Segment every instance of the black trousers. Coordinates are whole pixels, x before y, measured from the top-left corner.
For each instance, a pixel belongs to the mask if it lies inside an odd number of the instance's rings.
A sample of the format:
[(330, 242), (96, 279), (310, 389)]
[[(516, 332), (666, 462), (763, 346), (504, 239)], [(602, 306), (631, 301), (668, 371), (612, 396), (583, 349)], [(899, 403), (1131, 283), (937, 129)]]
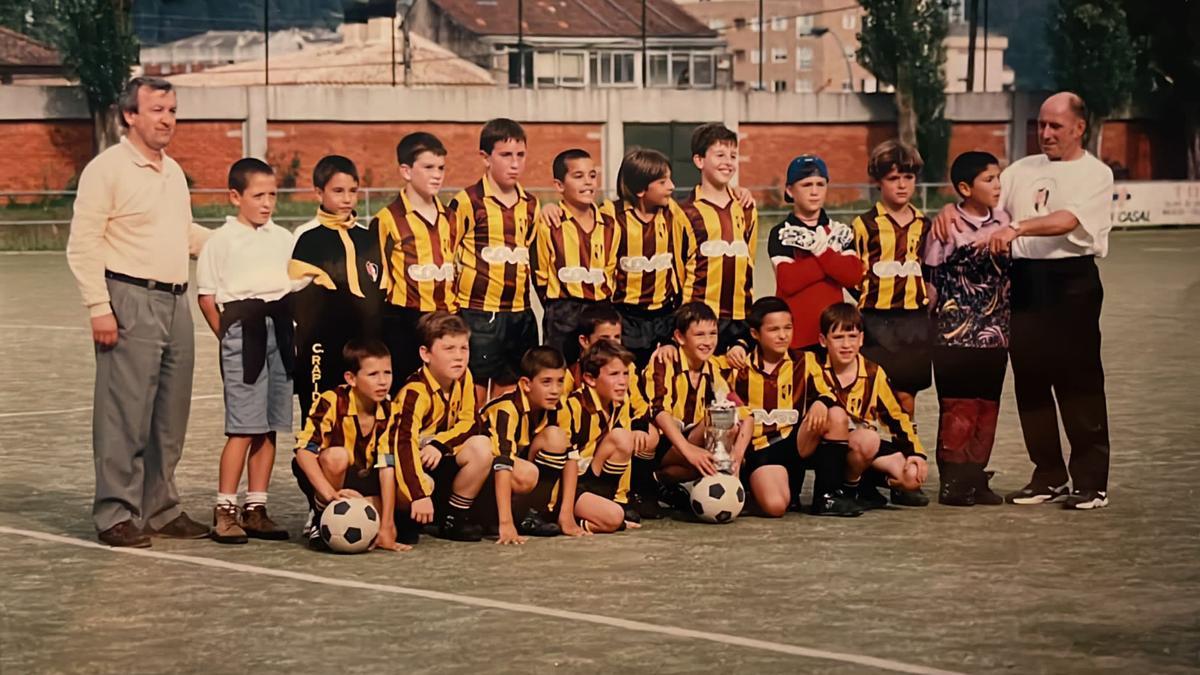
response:
[[(1106, 490), (1110, 450), (1099, 322), (1104, 291), (1093, 256), (1053, 260), (1015, 260), (1012, 269), (1012, 305), (1010, 351), (1018, 410), (1027, 451), (1035, 466), (1033, 482), (1057, 487), (1071, 479), (1076, 490)], [(1064, 463), (1057, 418), (1060, 412), (1071, 449), (1069, 464)]]

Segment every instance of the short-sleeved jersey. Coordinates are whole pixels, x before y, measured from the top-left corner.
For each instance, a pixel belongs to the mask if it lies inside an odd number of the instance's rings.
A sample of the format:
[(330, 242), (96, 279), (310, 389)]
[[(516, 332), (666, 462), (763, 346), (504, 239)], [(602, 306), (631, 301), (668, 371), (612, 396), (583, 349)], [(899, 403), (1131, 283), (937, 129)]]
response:
[(522, 389), (518, 388), (487, 403), (479, 414), (479, 432), (491, 438), (494, 458), (493, 470), (510, 470), (516, 458), (526, 458), (527, 451), (536, 436), (555, 421), (554, 411), (533, 410), (528, 398)]
[(449, 209), (456, 238), (455, 261), (458, 268), (458, 307), (490, 312), (521, 312), (529, 307), (529, 281), (532, 243), (535, 231), (534, 224), (540, 214), (538, 200), (518, 185), (516, 202), (506, 207), (496, 194), (490, 179), (486, 178), (459, 192), (450, 203)]
[(645, 381), (645, 391), (651, 415), (655, 417), (660, 413), (666, 411), (686, 426), (698, 423), (705, 419), (708, 405), (714, 400), (717, 392), (732, 392), (727, 380), (728, 369), (722, 358), (711, 358), (697, 367), (691, 365), (686, 354), (680, 350), (677, 361), (651, 362)]
[(378, 229), (384, 259), (388, 261), (391, 277), (387, 300), (392, 305), (425, 312), (441, 310), (453, 312), (458, 308), (455, 285), (454, 244), (455, 237), (446, 209), (435, 196), (437, 215), (434, 222), (430, 222), (412, 207), (405, 192), (401, 192), (395, 200), (376, 214), (373, 225)]
[(303, 344), (306, 336), (320, 323), (347, 326), (346, 331), (364, 337), (378, 337), (381, 310), (388, 279), (386, 264), (381, 255), (377, 226), (360, 224), (353, 216), (347, 221), (321, 210), (316, 218), (298, 228), (294, 233), (295, 242), (288, 268), (289, 276), (296, 280), (310, 275), (314, 280), (293, 296), (293, 316), (297, 324), (297, 342)]
[(836, 404), (832, 393), (825, 381), (820, 364), (812, 353), (803, 351), (797, 360), (787, 355), (768, 373), (765, 368), (761, 352), (756, 348), (749, 358), (749, 366), (736, 371), (731, 377), (731, 385), (734, 393), (741, 402), (745, 412), (754, 423), (751, 447), (758, 451), (788, 437), (796, 425), (802, 420), (809, 405), (818, 400), (829, 406)]
[(667, 206), (657, 210), (651, 220), (645, 222), (639, 218), (634, 205), (623, 201), (607, 204), (602, 210), (608, 209), (616, 219), (620, 233), (617, 245), (613, 297), (613, 302), (641, 307), (647, 310), (656, 310), (676, 304), (679, 292), (679, 286), (675, 270), (674, 252), (676, 247), (676, 235), (685, 219), (677, 203), (672, 199)]
[(423, 367), (409, 378), (393, 399), (392, 414), (388, 431), (388, 447), (394, 454), (398, 486), (401, 494), (411, 501), (430, 496), (434, 484), (423, 468), (420, 457), (422, 444), (431, 443), (446, 455), (442, 461), (454, 461), (451, 457), (476, 430), (474, 383), (468, 370), (461, 379), (452, 383), (448, 391), (439, 384), (428, 367)]
[(566, 205), (561, 204), (562, 219), (558, 226), (552, 226), (540, 217), (537, 222), (535, 240), (537, 254), (533, 280), (545, 299), (552, 300), (567, 298), (601, 301), (611, 298), (616, 264), (616, 250), (620, 235), (613, 212), (593, 205), (594, 226), (590, 232), (585, 232)]
[(745, 209), (728, 188), (729, 203), (722, 208), (700, 196), (698, 187), (679, 204), (687, 220), (681, 230), (676, 251), (676, 264), (683, 303), (700, 300), (715, 310), (720, 319), (743, 320), (753, 299), (753, 275), (757, 241), (758, 220), (756, 208)]
[(615, 428), (634, 430), (634, 423), (645, 415), (646, 410), (638, 411), (628, 396), (625, 401), (605, 407), (594, 387), (582, 385), (565, 400), (560, 418), (561, 424), (568, 433), (570, 447), (581, 460), (590, 460), (605, 435)]
[(344, 447), (350, 454), (352, 469), (360, 471), (391, 463), (384, 438), (391, 411), (390, 401), (379, 402), (375, 410), (375, 422), (372, 428), (366, 432), (362, 429), (359, 418), (359, 405), (349, 385), (340, 385), (334, 389), (323, 392), (314, 402), (297, 437), (296, 452), (307, 451), (315, 454), (332, 447)]
[(840, 405), (854, 422), (877, 428), (877, 423), (882, 422), (892, 434), (893, 441), (899, 449), (924, 456), (924, 452), (911, 419), (901, 408), (883, 369), (859, 354), (856, 380), (844, 388), (840, 383), (828, 359), (822, 364), (822, 373), (827, 385)]
[(853, 224), (855, 239), (855, 249), (862, 262), (863, 270), (859, 308), (881, 310), (915, 310), (924, 308), (928, 300), (922, 272), (923, 247), (928, 231), (927, 219), (919, 210), (910, 205), (915, 219), (903, 227), (887, 213), (882, 203), (877, 203), (875, 207), (854, 219)]

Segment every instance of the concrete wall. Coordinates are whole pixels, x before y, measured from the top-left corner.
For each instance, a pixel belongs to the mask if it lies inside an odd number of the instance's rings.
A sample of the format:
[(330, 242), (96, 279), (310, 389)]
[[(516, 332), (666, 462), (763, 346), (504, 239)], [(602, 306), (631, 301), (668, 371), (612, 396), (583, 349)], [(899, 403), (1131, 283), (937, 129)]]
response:
[[(394, 146), (400, 135), (423, 128), (440, 135), (450, 150), (448, 185), (464, 185), (474, 180), (481, 170), (477, 152), (478, 127), (487, 119), (505, 115), (528, 125), (531, 160), (526, 182), (533, 188), (550, 185), (549, 163), (555, 153), (572, 145), (590, 150), (602, 166), (606, 185), (612, 185), (625, 147), (624, 124), (722, 121), (742, 135), (741, 184), (757, 188), (779, 186), (786, 161), (799, 152), (816, 152), (826, 156), (835, 182), (866, 182), (865, 157), (871, 146), (892, 135), (895, 114), (889, 94), (777, 94), (733, 91), (619, 90), (531, 90), (496, 88), (258, 87), (184, 88), (179, 91), (180, 132), (168, 151), (179, 160), (197, 187), (224, 187), (226, 166), (244, 154), (267, 158), (282, 171), (293, 171), (299, 185), (307, 185), (312, 165), (322, 154), (337, 152), (352, 157), (373, 185), (396, 185)], [(91, 154), (86, 104), (75, 87), (0, 87), (0, 131), (12, 148), (0, 161), (0, 191), (63, 189)], [(951, 153), (984, 148), (1006, 161), (1035, 150), (1028, 142), (1029, 117), (1035, 115), (1040, 98), (993, 93), (950, 95), (946, 114), (953, 123)], [(1138, 119), (1109, 122), (1103, 158), (1123, 164), (1133, 179), (1169, 178), (1177, 148), (1155, 124)]]

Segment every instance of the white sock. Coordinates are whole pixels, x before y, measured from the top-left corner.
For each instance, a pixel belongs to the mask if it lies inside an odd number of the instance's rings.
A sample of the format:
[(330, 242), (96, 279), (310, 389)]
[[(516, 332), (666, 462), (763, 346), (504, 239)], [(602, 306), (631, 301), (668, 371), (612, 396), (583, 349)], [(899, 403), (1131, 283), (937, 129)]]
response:
[(246, 506), (255, 505), (265, 505), (267, 502), (267, 497), (268, 493), (265, 491), (259, 492), (251, 491), (247, 491), (245, 502)]
[(226, 505), (235, 506), (237, 505), (237, 493), (228, 494), (219, 492), (217, 498), (217, 505), (220, 506)]

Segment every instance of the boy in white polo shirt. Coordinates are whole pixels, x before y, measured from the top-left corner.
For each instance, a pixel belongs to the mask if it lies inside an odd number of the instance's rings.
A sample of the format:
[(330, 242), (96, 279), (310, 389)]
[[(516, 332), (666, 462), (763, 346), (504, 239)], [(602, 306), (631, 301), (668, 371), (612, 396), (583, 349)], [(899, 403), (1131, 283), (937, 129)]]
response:
[[(248, 537), (278, 540), (287, 539), (288, 533), (269, 518), (266, 511), (267, 491), (274, 462), (277, 433), (291, 433), (293, 420), (291, 375), (294, 360), (292, 315), (284, 299), (294, 286), (287, 272), (294, 242), (291, 233), (271, 221), (277, 198), (276, 178), (271, 167), (258, 159), (244, 158), (234, 163), (229, 172), (230, 199), (239, 211), (217, 230), (201, 253), (197, 266), (198, 302), (207, 322), (220, 341), (220, 363), (224, 389), (226, 442), (221, 455), (217, 503), (214, 509), (212, 539), (225, 544), (246, 543)], [(249, 466), (245, 506), (238, 507), (237, 494), (244, 464)]]

